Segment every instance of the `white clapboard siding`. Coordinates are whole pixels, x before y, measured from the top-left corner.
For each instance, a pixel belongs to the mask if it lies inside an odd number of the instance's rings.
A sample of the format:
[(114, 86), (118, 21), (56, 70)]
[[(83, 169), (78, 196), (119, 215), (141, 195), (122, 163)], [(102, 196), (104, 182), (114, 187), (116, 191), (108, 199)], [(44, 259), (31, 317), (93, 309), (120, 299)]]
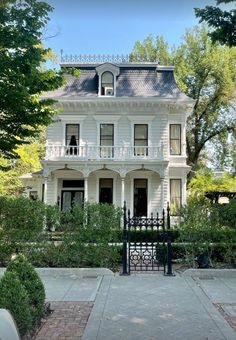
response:
[(161, 183), (159, 175), (155, 173), (156, 174), (153, 174), (150, 181), (151, 181), (149, 188), (150, 188), (150, 196), (149, 194), (150, 200), (149, 205), (150, 209), (150, 213), (156, 214), (158, 211), (160, 214), (161, 200)]
[(81, 136), (80, 138), (83, 145), (87, 144), (90, 145), (96, 145), (97, 143), (97, 135), (98, 131), (97, 127), (97, 123), (92, 116), (87, 116), (89, 117), (86, 117), (81, 125)]
[(48, 126), (47, 131), (47, 142), (50, 144), (61, 144), (62, 140), (66, 139), (65, 138), (65, 136), (63, 136), (64, 132), (62, 127), (62, 123), (59, 121), (57, 121)]
[(121, 146), (124, 145), (130, 145), (130, 142), (132, 145), (131, 136), (131, 124), (127, 117), (126, 116), (122, 116), (119, 120), (117, 124), (117, 134), (116, 139), (117, 141), (117, 145)]

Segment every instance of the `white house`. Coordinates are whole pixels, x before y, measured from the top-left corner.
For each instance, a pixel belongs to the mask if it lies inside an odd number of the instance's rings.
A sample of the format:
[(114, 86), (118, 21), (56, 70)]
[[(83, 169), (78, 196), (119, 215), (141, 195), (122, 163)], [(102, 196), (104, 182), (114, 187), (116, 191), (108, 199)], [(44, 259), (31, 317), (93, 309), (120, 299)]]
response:
[(74, 67), (80, 70), (79, 78), (68, 75), (66, 86), (47, 94), (47, 97), (54, 98), (60, 110), (53, 123), (47, 129), (46, 155), (42, 163), (43, 170), (22, 179), (27, 192), (33, 198), (37, 197), (52, 205), (57, 203), (63, 211), (69, 209), (74, 201), (105, 202), (120, 206), (126, 201), (127, 207), (131, 209), (131, 213), (137, 216), (146, 216), (161, 211), (168, 201), (177, 206), (186, 201), (186, 176), (190, 168), (186, 164), (186, 118), (192, 112), (193, 101), (179, 90), (174, 80), (173, 67), (161, 66), (157, 63), (137, 63), (127, 62), (125, 58), (95, 57), (85, 58), (81, 57), (66, 59), (61, 63), (61, 67)]

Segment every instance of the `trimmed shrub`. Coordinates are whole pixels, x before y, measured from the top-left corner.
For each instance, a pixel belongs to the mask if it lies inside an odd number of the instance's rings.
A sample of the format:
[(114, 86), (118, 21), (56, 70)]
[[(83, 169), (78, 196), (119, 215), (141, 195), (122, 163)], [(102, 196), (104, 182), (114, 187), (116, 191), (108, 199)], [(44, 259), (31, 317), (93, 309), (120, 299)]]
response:
[(20, 281), (16, 273), (10, 272), (6, 272), (0, 281), (0, 308), (8, 309), (11, 313), (16, 323), (21, 336), (24, 336), (27, 332), (31, 330), (33, 325), (30, 304), (28, 294), (26, 290)]
[(17, 255), (11, 262), (7, 268), (7, 272), (11, 272), (15, 273), (18, 277), (21, 283), (24, 287), (28, 293), (31, 310), (32, 315), (34, 324), (42, 318), (44, 314), (45, 292), (43, 284), (40, 278), (35, 270), (31, 264), (27, 260), (24, 255)]
[(221, 261), (228, 264), (234, 265), (235, 261), (236, 235), (236, 229), (234, 228), (225, 227), (222, 223), (219, 212), (220, 207), (206, 199), (201, 197), (200, 199), (191, 199), (188, 204), (179, 210), (179, 223), (177, 227), (179, 232), (179, 237), (176, 241), (183, 246), (184, 254), (184, 258), (188, 265), (195, 267), (196, 265), (196, 259), (203, 257), (208, 258), (210, 264), (214, 261), (220, 260)]

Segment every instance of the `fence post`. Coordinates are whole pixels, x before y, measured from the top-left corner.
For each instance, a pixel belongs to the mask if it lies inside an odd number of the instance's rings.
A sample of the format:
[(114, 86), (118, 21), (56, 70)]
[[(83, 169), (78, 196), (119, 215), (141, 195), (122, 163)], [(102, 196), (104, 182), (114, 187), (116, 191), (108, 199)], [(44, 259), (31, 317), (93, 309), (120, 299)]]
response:
[(170, 221), (170, 210), (169, 203), (167, 203), (167, 229), (166, 233), (167, 237), (167, 273), (164, 275), (169, 276), (175, 276), (172, 271), (172, 257), (173, 253), (172, 248), (171, 238)]
[(129, 275), (128, 271), (127, 270), (127, 216), (126, 214), (127, 210), (126, 206), (126, 202), (124, 200), (123, 215), (123, 242), (122, 259), (122, 271), (121, 275)]

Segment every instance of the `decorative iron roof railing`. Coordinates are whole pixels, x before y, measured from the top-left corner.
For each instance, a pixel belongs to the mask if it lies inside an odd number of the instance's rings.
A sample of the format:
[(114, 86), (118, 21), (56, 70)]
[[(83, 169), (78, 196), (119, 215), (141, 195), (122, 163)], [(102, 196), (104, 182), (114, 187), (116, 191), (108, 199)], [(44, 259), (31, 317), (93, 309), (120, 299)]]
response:
[(132, 62), (132, 59), (129, 54), (125, 55), (115, 55), (97, 54), (99, 55), (91, 54), (66, 54), (64, 55), (62, 50), (61, 52), (61, 62), (72, 63), (103, 63), (107, 62), (114, 63), (125, 63)]

